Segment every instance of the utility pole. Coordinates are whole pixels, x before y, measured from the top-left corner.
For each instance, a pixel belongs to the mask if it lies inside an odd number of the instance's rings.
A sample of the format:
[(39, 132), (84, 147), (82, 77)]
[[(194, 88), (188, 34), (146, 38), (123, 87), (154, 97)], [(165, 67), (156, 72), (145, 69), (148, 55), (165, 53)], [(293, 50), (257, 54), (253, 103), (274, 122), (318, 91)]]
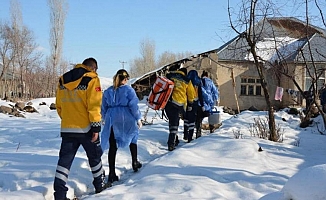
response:
[(123, 70), (124, 68), (124, 64), (128, 62), (123, 61), (119, 61), (122, 65)]

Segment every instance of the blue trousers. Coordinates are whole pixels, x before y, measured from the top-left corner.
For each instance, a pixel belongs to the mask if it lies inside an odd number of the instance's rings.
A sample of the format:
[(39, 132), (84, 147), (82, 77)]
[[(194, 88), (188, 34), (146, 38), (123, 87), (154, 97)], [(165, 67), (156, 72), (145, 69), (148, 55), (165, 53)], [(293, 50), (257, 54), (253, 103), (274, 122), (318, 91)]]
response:
[(59, 157), (54, 182), (54, 200), (61, 200), (66, 198), (66, 194), (68, 190), (66, 186), (70, 169), (75, 156), (78, 149), (81, 144), (86, 152), (88, 159), (89, 165), (91, 169), (93, 176), (93, 184), (96, 190), (101, 190), (105, 183), (105, 172), (102, 166), (101, 155), (102, 157), (103, 152), (101, 148), (100, 142), (99, 138), (95, 143), (91, 142), (91, 136), (87, 134), (82, 137), (62, 137), (61, 148), (60, 147)]

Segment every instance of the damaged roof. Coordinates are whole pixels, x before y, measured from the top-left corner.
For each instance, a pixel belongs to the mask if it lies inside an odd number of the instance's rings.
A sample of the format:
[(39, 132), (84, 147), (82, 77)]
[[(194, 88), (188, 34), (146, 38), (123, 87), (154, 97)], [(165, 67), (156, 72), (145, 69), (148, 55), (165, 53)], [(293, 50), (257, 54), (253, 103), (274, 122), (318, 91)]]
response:
[[(272, 63), (278, 60), (294, 61), (303, 62), (304, 60), (309, 61), (313, 60), (316, 61), (325, 62), (326, 49), (325, 45), (321, 45), (326, 43), (326, 30), (320, 28), (312, 25), (307, 26), (305, 22), (292, 17), (283, 18), (270, 18), (264, 19), (255, 25), (256, 35), (256, 51), (261, 60)], [(217, 51), (219, 61), (225, 60), (240, 61), (252, 61), (253, 58), (249, 50), (250, 50), (246, 40), (243, 36), (245, 32), (230, 40), (227, 44), (220, 47)], [(310, 48), (312, 52), (312, 57), (308, 55)]]
[[(326, 30), (312, 25), (307, 26), (305, 22), (293, 17), (275, 17), (273, 18), (266, 18), (262, 20), (255, 25), (255, 30), (258, 32), (256, 50), (262, 61), (274, 62), (282, 58), (282, 60), (303, 62), (304, 60), (308, 61), (313, 60), (317, 62), (326, 62)], [(240, 34), (218, 48), (211, 50), (185, 58), (161, 67), (145, 74), (144, 75), (133, 80), (132, 85), (147, 85), (154, 82), (156, 78), (156, 75), (164, 74), (167, 70), (172, 70), (174, 66), (179, 66), (180, 63), (183, 63), (200, 56), (206, 56), (212, 53), (217, 53), (218, 61), (252, 61), (252, 59), (246, 39)], [(312, 49), (312, 56), (310, 56), (309, 49)], [(307, 33), (309, 37), (306, 37)]]

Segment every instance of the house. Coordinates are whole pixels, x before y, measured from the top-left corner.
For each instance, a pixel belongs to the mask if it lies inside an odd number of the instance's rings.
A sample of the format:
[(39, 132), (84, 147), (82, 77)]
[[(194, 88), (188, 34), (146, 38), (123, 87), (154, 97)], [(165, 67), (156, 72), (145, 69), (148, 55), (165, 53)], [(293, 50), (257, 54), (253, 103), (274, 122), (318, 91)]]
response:
[[(325, 81), (326, 57), (326, 30), (311, 25), (307, 26), (306, 23), (295, 18), (289, 17), (282, 17), (278, 18), (266, 18), (262, 20), (255, 25), (256, 39), (256, 52), (260, 59), (260, 64), (263, 65), (264, 73), (272, 105), (276, 108), (282, 108), (290, 106), (302, 105), (304, 101), (297, 89), (309, 90), (311, 83), (311, 78), (310, 73), (314, 65), (321, 74), (318, 81), (318, 87), (321, 88)], [(135, 88), (142, 88), (136, 93), (144, 95), (148, 92), (155, 79), (158, 74), (163, 73), (182, 66), (188, 68), (188, 71), (195, 68), (201, 75), (201, 71), (205, 70), (209, 71), (212, 79), (218, 87), (220, 92), (220, 96), (219, 105), (229, 107), (237, 111), (248, 109), (253, 106), (260, 110), (266, 110), (266, 103), (259, 76), (247, 43), (243, 36), (244, 32), (225, 44), (216, 49), (198, 54), (182, 60), (172, 63), (143, 76), (136, 80), (132, 85)], [(281, 100), (275, 100), (274, 96), (278, 87), (283, 90), (283, 95)], [(299, 88), (295, 85), (293, 80), (298, 84)]]

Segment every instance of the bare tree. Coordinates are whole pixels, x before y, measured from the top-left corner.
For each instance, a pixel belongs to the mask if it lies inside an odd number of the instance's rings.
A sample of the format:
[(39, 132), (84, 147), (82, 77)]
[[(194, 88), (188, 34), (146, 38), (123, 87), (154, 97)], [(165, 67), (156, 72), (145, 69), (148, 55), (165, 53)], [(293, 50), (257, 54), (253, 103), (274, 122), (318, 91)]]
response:
[[(238, 16), (237, 24), (231, 19), (231, 9), (229, 6), (229, 15), (231, 27), (244, 39), (249, 47), (248, 49), (255, 64), (258, 73), (261, 80), (261, 84), (264, 91), (265, 99), (269, 113), (269, 126), (271, 134), (269, 139), (274, 141), (278, 138), (274, 135), (275, 127), (273, 109), (267, 89), (266, 75), (267, 67), (270, 68), (269, 74), (274, 76), (280, 82), (282, 75), (290, 79), (299, 91), (302, 97), (306, 99), (306, 114), (303, 119), (302, 124), (309, 124), (311, 118), (313, 114), (312, 110), (316, 107), (322, 113), (320, 106), (318, 104), (319, 90), (323, 83), (321, 82), (325, 77), (325, 67), (323, 67), (314, 60), (318, 57), (326, 57), (316, 50), (316, 41), (325, 41), (318, 39), (313, 40), (315, 44), (310, 43), (311, 38), (318, 37), (315, 33), (322, 34), (326, 33), (311, 25), (310, 22), (319, 18), (308, 13), (309, 9), (308, 5), (315, 4), (321, 16), (319, 16), (325, 27), (324, 18), (322, 14), (322, 10), (317, 0), (309, 1), (307, 0), (293, 1), (295, 9), (303, 6), (305, 11), (305, 15), (299, 14), (304, 18), (305, 24), (301, 22), (296, 24), (296, 28), (289, 36), (293, 36), (298, 39), (297, 45), (298, 56), (294, 63), (287, 63), (286, 55), (286, 50), (289, 41), (281, 37), (277, 38), (275, 33), (281, 30), (275, 30), (271, 25), (271, 29), (268, 33), (269, 36), (273, 35), (271, 39), (274, 43), (273, 51), (277, 53), (277, 59), (266, 60), (257, 53), (257, 44), (265, 37), (265, 33), (262, 32), (263, 28), (269, 21), (269, 17), (277, 15), (282, 16), (277, 12), (280, 8), (270, 0), (252, 0), (250, 1), (243, 1)], [(303, 89), (301, 84), (296, 81), (302, 79), (302, 72), (306, 73), (305, 77), (311, 80), (304, 84), (309, 87)], [(240, 25), (245, 26), (246, 31), (240, 32), (237, 25)], [(303, 48), (299, 43), (304, 41), (307, 48)], [(259, 27), (254, 25), (259, 23)], [(270, 74), (272, 70), (275, 74)], [(323, 115), (325, 125), (325, 116)], [(292, 44), (292, 51), (294, 46)]]
[(56, 83), (59, 71), (63, 71), (63, 69), (60, 69), (62, 57), (62, 53), (64, 34), (64, 27), (68, 6), (66, 0), (48, 0), (48, 4), (50, 9), (50, 21), (51, 25), (50, 32), (50, 49), (51, 47), (50, 65), (52, 66), (51, 75), (52, 73), (51, 80), (47, 81), (50, 83), (51, 87), (51, 95), (54, 95), (56, 86)]
[(141, 57), (137, 57), (130, 61), (130, 73), (132, 77), (136, 77), (144, 74), (156, 68), (155, 61), (155, 42), (147, 38), (148, 39), (143, 39), (140, 43), (140, 53)]
[(143, 39), (145, 40), (141, 41), (140, 48), (141, 57), (143, 61), (143, 73), (154, 70), (156, 66), (155, 65), (155, 42), (149, 39)]
[(9, 74), (9, 70), (12, 63), (14, 59), (14, 50), (11, 38), (12, 38), (13, 33), (12, 29), (8, 23), (2, 23), (4, 24), (0, 24), (0, 62), (1, 60), (0, 67), (0, 79), (2, 82), (1, 87), (0, 85), (0, 90), (2, 93), (0, 96), (5, 97), (3, 98), (8, 97), (7, 91), (10, 91), (10, 86), (9, 84), (13, 81), (14, 77), (12, 73), (11, 77), (7, 77), (7, 74)]
[(190, 56), (194, 54), (190, 52), (178, 53), (173, 53), (169, 51), (165, 51), (158, 57), (157, 64), (156, 63), (157, 67), (158, 68), (163, 66), (174, 62)]
[(155, 46), (155, 42), (149, 39), (145, 39), (140, 42), (140, 51), (141, 57), (137, 57), (132, 60), (129, 62), (130, 68), (130, 75), (133, 77), (138, 77), (146, 73), (154, 70), (158, 68), (189, 56), (193, 54), (191, 52), (177, 53), (173, 53), (169, 51), (166, 51), (159, 55), (157, 61), (155, 57), (156, 51)]
[(18, 67), (12, 71), (18, 71), (19, 75), (20, 83), (19, 88), (20, 86), (20, 92), (17, 97), (28, 97), (26, 92), (28, 85), (26, 85), (26, 74), (30, 66), (41, 58), (41, 54), (36, 51), (37, 46), (32, 32), (27, 27), (23, 25), (21, 11), (19, 3), (16, 1), (12, 1), (11, 8), (11, 13), (12, 25), (13, 29), (12, 42), (14, 50), (15, 58), (13, 63), (13, 67)]
[(161, 55), (159, 55), (157, 63), (157, 66), (163, 66), (173, 62), (177, 60), (176, 56), (177, 55), (173, 53), (168, 51), (163, 52)]
[[(258, 4), (258, 0), (242, 1), (242, 5), (240, 5), (240, 11), (236, 19), (237, 21), (235, 24), (233, 20), (231, 14), (230, 1), (228, 0), (229, 20), (230, 20), (231, 28), (245, 40), (249, 48), (248, 50), (252, 56), (254, 64), (255, 64), (257, 72), (260, 78), (261, 86), (263, 90), (266, 104), (268, 111), (268, 117), (269, 119), (268, 124), (270, 133), (269, 140), (274, 141), (278, 141), (275, 124), (274, 109), (271, 102), (264, 71), (265, 71), (264, 65), (261, 61), (259, 56), (256, 51), (256, 44), (260, 37), (261, 30), (256, 30), (256, 23), (270, 15), (272, 11), (270, 8), (272, 4), (269, 2), (260, 1), (260, 4)], [(244, 25), (246, 27), (244, 32), (239, 30), (239, 26), (241, 29)]]
[[(316, 33), (311, 32), (311, 23), (312, 19), (316, 19), (323, 24), (324, 28), (326, 26), (323, 13), (321, 7), (322, 3), (315, 0), (312, 2), (307, 0), (303, 0), (302, 5), (304, 6), (305, 14), (304, 16), (306, 24), (305, 32), (305, 36), (307, 39), (307, 43), (308, 51), (304, 52), (303, 50), (300, 50), (300, 54), (304, 61), (304, 65), (306, 73), (310, 80), (310, 86), (308, 82), (305, 84), (309, 86), (308, 94), (311, 94), (310, 100), (308, 100), (309, 96), (306, 96), (304, 92), (303, 95), (306, 100), (306, 110), (305, 115), (302, 119), (301, 124), (302, 127), (306, 127), (310, 124), (310, 120), (314, 113), (314, 108), (317, 108), (319, 112), (322, 116), (324, 124), (324, 127), (326, 127), (326, 115), (320, 105), (318, 100), (321, 92), (321, 88), (325, 83), (325, 74), (326, 68), (325, 64), (320, 64), (320, 60), (317, 58), (323, 58), (323, 60), (326, 60), (326, 54), (318, 51), (317, 49), (313, 46), (317, 44), (312, 44), (310, 40), (313, 36), (317, 37)], [(314, 15), (309, 11), (312, 6), (315, 6), (319, 12), (317, 15)], [(302, 92), (301, 87), (297, 86), (301, 92)], [(324, 2), (323, 8), (326, 6)], [(296, 83), (294, 79), (292, 80)], [(323, 32), (326, 34), (326, 31)]]
[(143, 74), (144, 74), (143, 70), (140, 69), (143, 69), (144, 63), (143, 65), (143, 60), (140, 58), (135, 58), (129, 62), (130, 68), (129, 70), (131, 78), (132, 77), (137, 77), (142, 75)]

